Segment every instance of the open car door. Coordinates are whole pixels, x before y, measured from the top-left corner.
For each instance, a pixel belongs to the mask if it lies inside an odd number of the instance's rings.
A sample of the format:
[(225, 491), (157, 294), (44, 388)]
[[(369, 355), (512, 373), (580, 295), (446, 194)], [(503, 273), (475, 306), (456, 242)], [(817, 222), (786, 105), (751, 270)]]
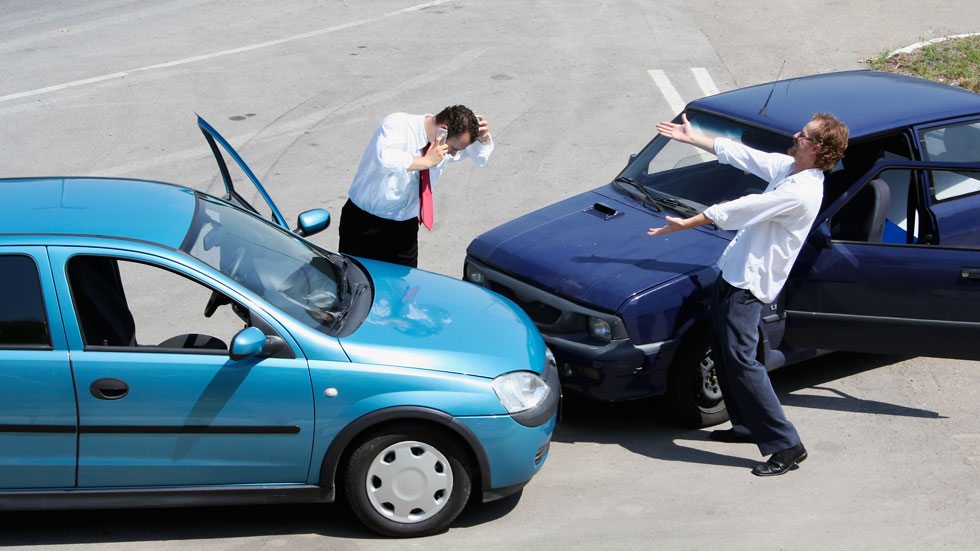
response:
[[(888, 162), (882, 163), (833, 204), (812, 231), (791, 274), (785, 290), (787, 322), (784, 341), (786, 345), (818, 349), (970, 359), (980, 359), (980, 224), (976, 224), (980, 211), (980, 163)], [(946, 193), (941, 182), (952, 179), (965, 193), (955, 196)]]
[[(288, 231), (291, 231), (281, 213), (257, 178), (241, 157), (228, 142), (204, 119), (198, 116), (198, 124), (207, 141), (214, 155), (222, 176), (227, 193), (223, 198), (228, 201), (255, 214), (268, 219)], [(266, 216), (261, 213), (247, 201), (236, 189), (225, 160), (219, 148), (218, 144), (237, 164), (245, 175), (252, 183), (269, 208), (270, 214)]]

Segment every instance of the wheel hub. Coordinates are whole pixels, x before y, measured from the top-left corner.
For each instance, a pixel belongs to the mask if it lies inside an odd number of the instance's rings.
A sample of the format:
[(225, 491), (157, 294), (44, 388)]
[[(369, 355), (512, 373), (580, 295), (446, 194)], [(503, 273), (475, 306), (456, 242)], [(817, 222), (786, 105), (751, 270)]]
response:
[(430, 444), (414, 441), (404, 441), (387, 447), (375, 456), (366, 475), (366, 486), (370, 503), (378, 513), (396, 522), (411, 523), (421, 522), (437, 514), (448, 502), (453, 487), (452, 470), (446, 457)]

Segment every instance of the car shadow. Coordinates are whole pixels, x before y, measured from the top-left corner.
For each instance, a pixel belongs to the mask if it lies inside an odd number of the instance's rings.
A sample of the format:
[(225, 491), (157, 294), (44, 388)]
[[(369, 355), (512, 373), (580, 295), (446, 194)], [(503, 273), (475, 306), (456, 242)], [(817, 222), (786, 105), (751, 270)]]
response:
[[(344, 502), (324, 504), (286, 504), (181, 508), (105, 510), (41, 511), (3, 511), (4, 528), (0, 532), (0, 548), (11, 546), (93, 544), (279, 536), (303, 534), (357, 540), (388, 540), (363, 526)], [(522, 495), (518, 493), (489, 503), (480, 503), (479, 495), (474, 498), (449, 528), (472, 527), (507, 516), (517, 505)]]
[[(709, 430), (684, 429), (673, 424), (663, 412), (662, 400), (646, 399), (617, 403), (602, 402), (567, 394), (563, 399), (560, 420), (552, 440), (565, 443), (584, 442), (619, 445), (635, 453), (656, 459), (742, 468), (754, 466), (757, 460), (698, 449), (683, 443), (708, 441)], [(782, 403), (788, 406), (880, 415), (892, 415), (933, 419), (944, 419), (938, 412), (851, 395), (826, 386), (832, 381), (869, 370), (885, 367), (907, 359), (906, 357), (849, 353), (836, 353), (785, 367), (770, 374), (773, 385)], [(755, 446), (746, 445), (755, 452)], [(805, 394), (796, 391), (809, 390)]]

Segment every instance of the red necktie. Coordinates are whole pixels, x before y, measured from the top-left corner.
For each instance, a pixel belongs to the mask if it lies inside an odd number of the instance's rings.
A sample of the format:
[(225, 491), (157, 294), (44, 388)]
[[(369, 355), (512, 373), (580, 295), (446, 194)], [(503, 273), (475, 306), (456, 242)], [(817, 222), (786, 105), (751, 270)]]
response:
[[(429, 169), (419, 171), (419, 189), (420, 207), (419, 220), (427, 229), (431, 231), (434, 219), (433, 210), (432, 194), (429, 173)], [(431, 144), (426, 144), (422, 151), (422, 156), (424, 157)]]

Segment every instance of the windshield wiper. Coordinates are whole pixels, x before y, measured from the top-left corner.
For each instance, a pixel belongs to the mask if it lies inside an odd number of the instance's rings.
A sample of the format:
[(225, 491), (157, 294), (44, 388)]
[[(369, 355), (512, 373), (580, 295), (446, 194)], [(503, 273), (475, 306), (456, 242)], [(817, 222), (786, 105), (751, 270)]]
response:
[[(641, 185), (631, 178), (619, 176), (613, 182), (615, 186), (617, 184), (621, 187), (627, 187), (635, 191), (639, 192), (644, 203), (651, 207), (659, 213), (662, 209), (657, 206), (657, 198), (645, 187)], [(635, 197), (634, 194), (627, 192), (629, 194)]]
[(347, 304), (347, 307), (334, 313), (334, 319), (328, 329), (328, 331), (333, 331), (335, 327), (339, 326), (353, 308), (353, 304), (367, 286), (358, 284), (355, 290), (352, 294)]
[(341, 266), (339, 268), (341, 272), (340, 299), (342, 299), (348, 294), (349, 284), (347, 274), (349, 262), (346, 257), (342, 257), (343, 261)]
[(652, 200), (657, 204), (670, 209), (687, 216), (698, 214), (698, 210), (683, 202), (672, 198), (659, 196), (661, 197), (653, 197)]

